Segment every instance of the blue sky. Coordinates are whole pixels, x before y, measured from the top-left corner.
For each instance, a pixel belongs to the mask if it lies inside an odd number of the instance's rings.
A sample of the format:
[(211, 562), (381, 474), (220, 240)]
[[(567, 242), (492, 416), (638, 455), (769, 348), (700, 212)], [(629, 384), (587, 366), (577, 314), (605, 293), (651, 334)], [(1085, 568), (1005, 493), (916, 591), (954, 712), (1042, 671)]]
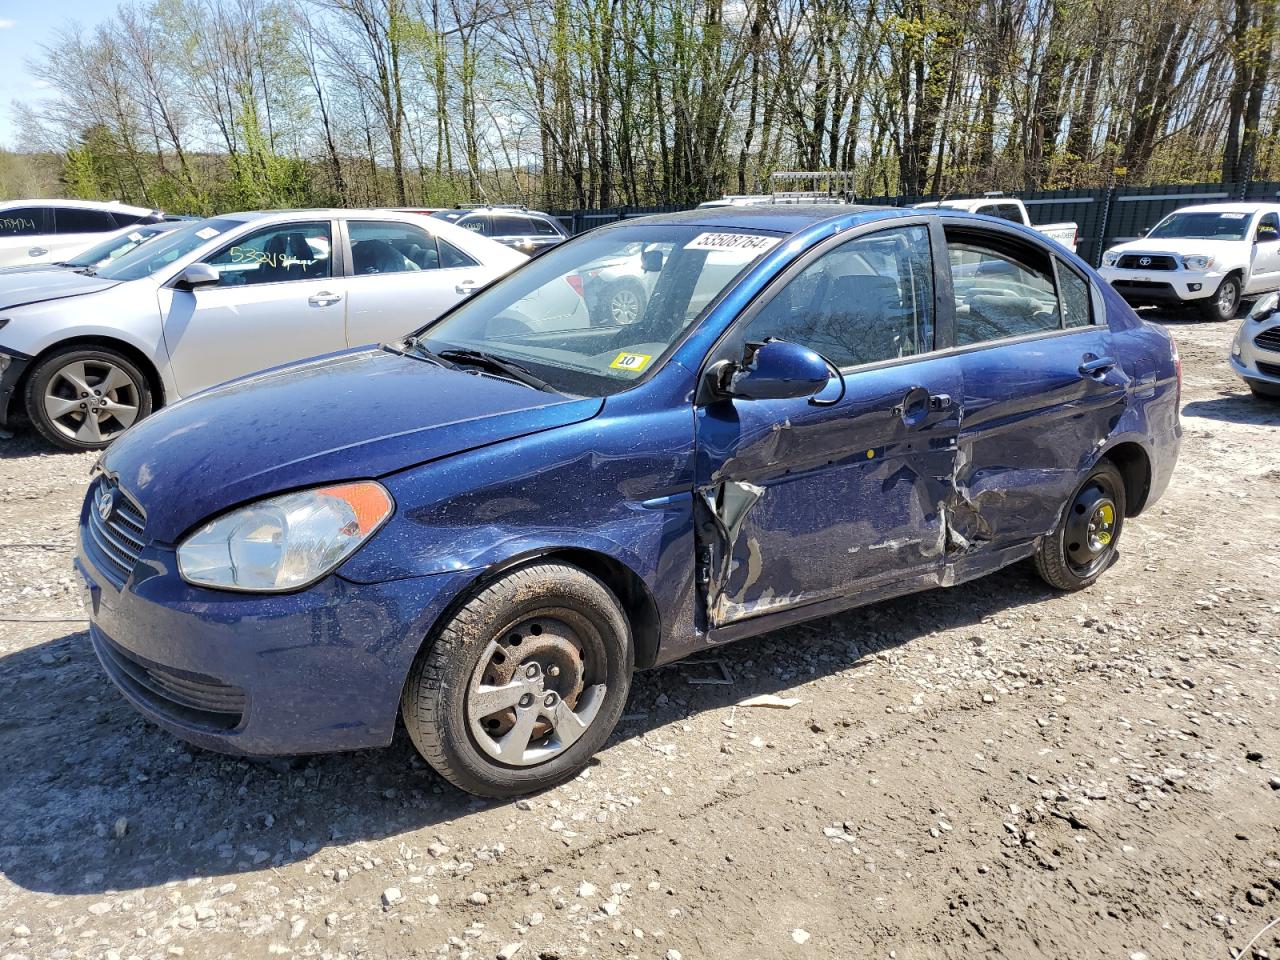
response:
[(113, 13), (116, 6), (115, 0), (0, 0), (0, 86), (0, 146), (11, 148), (15, 146), (15, 131), (13, 121), (13, 104), (14, 100), (26, 102), (42, 94), (27, 69), (26, 61), (39, 51), (41, 45), (49, 42), (57, 30), (75, 20), (87, 27), (97, 24)]

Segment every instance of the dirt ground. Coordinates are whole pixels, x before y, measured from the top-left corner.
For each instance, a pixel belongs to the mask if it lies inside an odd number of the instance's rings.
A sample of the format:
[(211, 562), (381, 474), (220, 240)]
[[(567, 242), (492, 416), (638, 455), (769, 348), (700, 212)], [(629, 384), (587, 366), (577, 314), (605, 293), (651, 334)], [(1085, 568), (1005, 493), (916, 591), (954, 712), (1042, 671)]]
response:
[[(92, 457), (54, 453), (28, 435), (0, 445), (0, 958), (340, 957), (559, 958), (1132, 958), (1280, 958), (1280, 905), (1280, 404), (1254, 401), (1224, 362), (1234, 326), (1169, 321), (1184, 356), (1184, 448), (1171, 490), (1124, 532), (1121, 561), (1091, 591), (1057, 596), (1022, 565), (972, 584), (896, 600), (744, 642), (720, 652), (730, 685), (691, 683), (720, 673), (713, 664), (683, 663), (639, 676), (619, 730), (593, 766), (572, 784), (514, 804), (476, 801), (446, 786), (417, 760), (403, 733), (390, 749), (261, 764), (191, 749), (137, 717), (103, 676), (89, 648), (69, 565), (77, 513)], [(791, 710), (736, 706), (759, 692), (800, 698)]]

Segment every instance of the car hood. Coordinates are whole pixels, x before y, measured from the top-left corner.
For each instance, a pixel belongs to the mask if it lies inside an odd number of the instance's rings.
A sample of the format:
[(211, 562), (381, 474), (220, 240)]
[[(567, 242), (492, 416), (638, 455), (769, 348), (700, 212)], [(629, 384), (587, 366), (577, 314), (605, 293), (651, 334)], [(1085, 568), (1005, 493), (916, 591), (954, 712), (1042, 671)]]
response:
[(52, 268), (46, 265), (46, 269), (29, 272), (25, 271), (0, 274), (0, 309), (10, 309), (27, 304), (62, 299), (96, 293), (116, 286), (119, 281), (84, 275), (67, 269)]
[(1237, 260), (1246, 255), (1249, 245), (1244, 241), (1217, 240), (1182, 238), (1143, 238), (1112, 247), (1110, 251), (1125, 254), (1145, 254), (1200, 255), (1213, 257), (1220, 262), (1225, 258)]
[(192, 526), (232, 506), (291, 489), (353, 479), (377, 477), (474, 448), (589, 419), (603, 407), (600, 398), (568, 398), (490, 376), (445, 367), (380, 349), (361, 349), (284, 366), (215, 387), (168, 407), (130, 429), (108, 449), (100, 465), (136, 500), (147, 516), (147, 537), (171, 544)]

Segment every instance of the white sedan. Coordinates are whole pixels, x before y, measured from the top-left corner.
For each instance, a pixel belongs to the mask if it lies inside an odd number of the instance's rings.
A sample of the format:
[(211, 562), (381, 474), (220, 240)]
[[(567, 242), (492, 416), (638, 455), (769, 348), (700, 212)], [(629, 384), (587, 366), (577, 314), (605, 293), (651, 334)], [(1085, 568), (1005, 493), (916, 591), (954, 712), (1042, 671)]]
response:
[(54, 443), (71, 450), (99, 449), (154, 409), (215, 384), (273, 366), (358, 345), (395, 340), (430, 321), (475, 290), (526, 261), (527, 256), (477, 234), (431, 218), (382, 210), (310, 210), (232, 214), (190, 224), (147, 242), (97, 270), (0, 276), (0, 427), (6, 424), (12, 399), (18, 398), (35, 428)]

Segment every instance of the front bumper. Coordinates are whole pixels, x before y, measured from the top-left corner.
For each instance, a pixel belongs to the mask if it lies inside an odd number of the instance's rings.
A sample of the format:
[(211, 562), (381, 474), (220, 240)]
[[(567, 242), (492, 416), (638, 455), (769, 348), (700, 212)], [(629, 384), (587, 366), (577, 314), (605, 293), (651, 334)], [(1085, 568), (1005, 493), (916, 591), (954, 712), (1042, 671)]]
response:
[(1182, 270), (1145, 270), (1102, 267), (1099, 272), (1127, 302), (1133, 305), (1160, 305), (1179, 304), (1201, 300), (1215, 294), (1224, 275), (1220, 273)]
[(107, 674), (139, 713), (186, 741), (220, 752), (254, 756), (324, 752), (384, 746), (392, 740), (403, 683), (421, 643), (445, 607), (463, 585), (465, 571), (361, 586), (333, 574), (308, 590), (284, 595), (241, 594), (194, 588), (180, 579), (173, 549), (148, 545), (122, 587), (88, 538), (82, 514), (80, 545), (73, 563), (82, 581), (92, 644)]
[(18, 384), (30, 363), (32, 358), (24, 354), (2, 348), (0, 348), (0, 396), (0, 427), (8, 426), (10, 405)]
[[(1246, 319), (1242, 322), (1229, 359), (1233, 371), (1250, 385), (1260, 388), (1263, 392), (1280, 394), (1280, 350), (1269, 350), (1258, 346), (1254, 340), (1265, 328)], [(1240, 352), (1237, 356), (1234, 351), (1237, 346)]]

